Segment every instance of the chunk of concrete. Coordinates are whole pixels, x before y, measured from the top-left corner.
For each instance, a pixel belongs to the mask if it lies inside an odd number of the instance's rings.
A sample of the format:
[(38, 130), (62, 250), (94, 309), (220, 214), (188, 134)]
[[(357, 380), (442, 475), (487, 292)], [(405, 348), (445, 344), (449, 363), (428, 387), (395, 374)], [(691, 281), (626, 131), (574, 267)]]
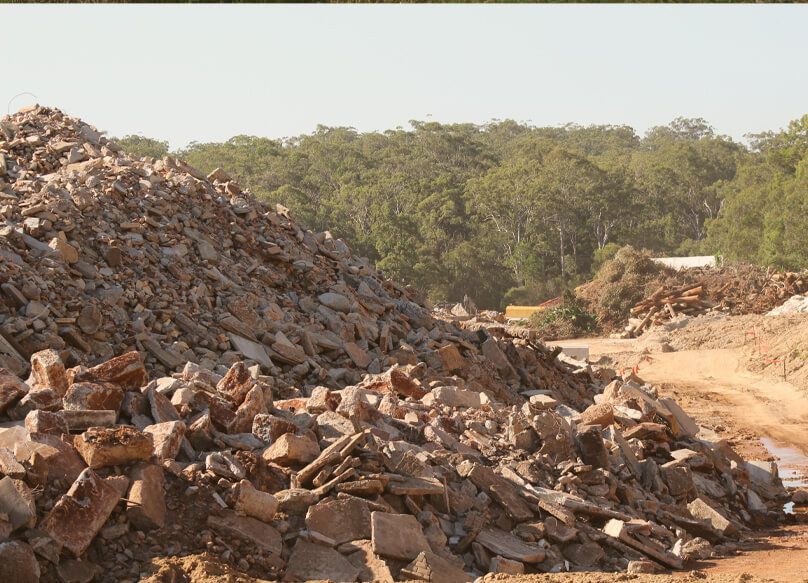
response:
[(254, 419), (257, 415), (266, 413), (266, 408), (263, 388), (256, 383), (248, 392), (243, 401), (236, 411), (233, 419), (228, 428), (230, 433), (246, 433), (251, 431), (253, 425)]
[(28, 462), (36, 474), (45, 475), (48, 482), (55, 480), (64, 480), (72, 484), (86, 467), (86, 465), (73, 447), (55, 435), (40, 433), (31, 433), (28, 441), (18, 445), (15, 449), (15, 454), (18, 458)]
[(124, 397), (124, 392), (119, 386), (109, 383), (78, 382), (70, 385), (63, 397), (64, 409), (81, 411), (86, 410), (108, 410), (119, 411)]
[(734, 536), (738, 531), (734, 524), (731, 522), (715, 509), (708, 504), (703, 498), (696, 498), (687, 505), (688, 509), (693, 517), (699, 519), (709, 521), (712, 526), (726, 536)]
[(75, 411), (63, 410), (58, 413), (66, 422), (70, 431), (74, 432), (87, 430), (91, 427), (112, 427), (116, 424), (117, 412), (113, 410), (79, 410)]
[(451, 372), (461, 371), (467, 364), (466, 360), (460, 353), (456, 345), (451, 344), (438, 349), (438, 354), (440, 357), (444, 368), (445, 368)]
[(6, 447), (0, 447), (0, 474), (15, 479), (23, 479), (26, 475), (26, 469), (19, 462), (16, 458), (13, 451)]
[(535, 564), (544, 561), (545, 557), (545, 553), (544, 549), (538, 546), (529, 544), (509, 533), (495, 528), (485, 528), (478, 535), (476, 541), (492, 553), (496, 555), (500, 555), (506, 558), (525, 563)]
[(26, 429), (31, 433), (43, 433), (47, 434), (60, 435), (68, 433), (69, 429), (67, 423), (62, 416), (57, 413), (39, 410), (29, 411), (24, 420)]
[(279, 503), (278, 510), (291, 515), (302, 515), (307, 511), (310, 506), (316, 503), (317, 499), (316, 495), (308, 489), (298, 488), (285, 489), (274, 494)]
[(136, 390), (146, 385), (148, 377), (141, 355), (136, 351), (131, 351), (75, 375), (71, 382), (108, 382), (118, 385), (125, 390)]
[(306, 437), (297, 435), (290, 433), (284, 433), (271, 445), (265, 450), (262, 456), (266, 461), (285, 466), (298, 465), (304, 465), (313, 461), (318, 457), (320, 450), (318, 444)]
[(635, 549), (666, 566), (676, 569), (682, 569), (682, 560), (672, 553), (657, 546), (652, 546), (636, 539), (629, 533), (624, 521), (617, 519), (610, 519), (602, 529), (604, 533)]
[(602, 402), (590, 406), (580, 414), (580, 425), (599, 425), (604, 428), (614, 424), (614, 409), (611, 403), (607, 402)]
[(2, 414), (26, 395), (29, 391), (29, 387), (15, 375), (7, 370), (0, 368), (0, 414)]
[(51, 388), (60, 395), (64, 395), (68, 388), (68, 383), (66, 371), (64, 364), (61, 359), (58, 352), (52, 349), (48, 349), (34, 353), (31, 357), (31, 376), (33, 377), (34, 385), (39, 388)]
[(525, 573), (525, 568), (524, 564), (518, 561), (511, 560), (498, 555), (491, 559), (489, 567), (489, 571), (495, 573), (500, 573), (512, 575), (521, 575)]
[(170, 421), (147, 426), (144, 428), (143, 432), (151, 435), (153, 440), (153, 453), (158, 460), (164, 460), (175, 459), (179, 453), (186, 430), (186, 425), (181, 421)]
[(430, 551), (423, 551), (412, 562), (401, 570), (401, 575), (413, 580), (424, 581), (432, 583), (468, 583), (473, 579), (460, 568), (446, 559)]
[(10, 522), (12, 531), (22, 527), (31, 528), (36, 524), (36, 508), (34, 496), (27, 484), (21, 480), (16, 480), (6, 476), (0, 480), (0, 514), (5, 514)]
[(440, 386), (432, 389), (431, 394), (436, 402), (452, 407), (477, 408), (481, 407), (481, 394), (478, 392), (450, 386)]

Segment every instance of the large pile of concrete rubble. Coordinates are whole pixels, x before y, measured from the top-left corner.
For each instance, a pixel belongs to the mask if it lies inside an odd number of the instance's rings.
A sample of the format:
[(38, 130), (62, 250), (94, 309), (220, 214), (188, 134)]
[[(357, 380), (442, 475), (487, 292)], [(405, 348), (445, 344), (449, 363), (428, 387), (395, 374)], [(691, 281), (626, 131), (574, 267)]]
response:
[(0, 341), (4, 368), (0, 375), (0, 581), (137, 581), (149, 574), (158, 559), (204, 552), (250, 576), (291, 581), (466, 581), (485, 573), (679, 569), (690, 559), (726, 552), (745, 529), (777, 522), (785, 494), (773, 463), (744, 461), (725, 442), (711, 441), (671, 399), (662, 398), (636, 378), (570, 361), (531, 339), (510, 337), (502, 330), (465, 330), (431, 317), (415, 292), (390, 281), (328, 233), (314, 234), (296, 225), (282, 208), (266, 209), (219, 170), (206, 177), (177, 160), (131, 159), (89, 126), (51, 109), (33, 108), (0, 121), (0, 213), (6, 221), (0, 232)]

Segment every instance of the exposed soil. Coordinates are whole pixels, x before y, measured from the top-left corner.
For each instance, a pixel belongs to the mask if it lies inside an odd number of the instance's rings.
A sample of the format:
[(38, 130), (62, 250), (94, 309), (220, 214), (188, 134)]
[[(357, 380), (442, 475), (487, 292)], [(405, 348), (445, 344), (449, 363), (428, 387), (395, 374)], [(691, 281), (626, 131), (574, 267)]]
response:
[(668, 575), (634, 574), (620, 573), (580, 573), (537, 575), (513, 576), (498, 574), (490, 574), (480, 580), (484, 583), (609, 583), (616, 582), (655, 583), (672, 583), (675, 577), (676, 581), (707, 583), (761, 583), (774, 580), (774, 579), (755, 577), (745, 573), (740, 575), (730, 574), (706, 573), (700, 570), (672, 576)]
[(167, 558), (163, 557), (152, 560), (146, 567), (147, 576), (141, 579), (141, 583), (258, 583), (264, 580), (249, 577), (215, 557), (205, 553)]

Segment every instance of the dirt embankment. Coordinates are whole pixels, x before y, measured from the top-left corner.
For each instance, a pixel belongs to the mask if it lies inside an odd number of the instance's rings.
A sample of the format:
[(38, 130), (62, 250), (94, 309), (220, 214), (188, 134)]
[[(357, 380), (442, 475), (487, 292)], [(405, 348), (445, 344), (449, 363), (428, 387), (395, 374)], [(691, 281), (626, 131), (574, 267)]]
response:
[(651, 330), (639, 339), (634, 350), (640, 352), (657, 353), (670, 348), (676, 351), (726, 349), (734, 350), (743, 368), (775, 381), (786, 381), (808, 392), (808, 314), (799, 313), (777, 316), (754, 315), (734, 316), (715, 315), (691, 319), (684, 327), (666, 326)]

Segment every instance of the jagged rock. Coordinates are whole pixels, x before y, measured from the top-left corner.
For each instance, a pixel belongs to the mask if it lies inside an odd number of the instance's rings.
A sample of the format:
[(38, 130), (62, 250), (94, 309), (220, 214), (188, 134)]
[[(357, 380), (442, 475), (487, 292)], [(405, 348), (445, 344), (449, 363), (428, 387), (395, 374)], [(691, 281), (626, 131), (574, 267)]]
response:
[(316, 459), (320, 451), (319, 446), (309, 438), (295, 435), (291, 433), (284, 433), (265, 450), (262, 456), (265, 460), (282, 465), (301, 465), (306, 464)]
[(279, 503), (276, 497), (272, 494), (255, 489), (251, 482), (247, 480), (241, 480), (238, 484), (235, 506), (235, 510), (238, 514), (252, 517), (268, 523), (272, 521), (279, 507)]
[(0, 542), (0, 581), (5, 581), (17, 583), (38, 583), (40, 579), (41, 570), (31, 546), (22, 541), (14, 540), (12, 541)]
[(162, 528), (166, 522), (166, 507), (164, 489), (165, 480), (162, 467), (152, 464), (138, 464), (131, 470), (130, 477), (131, 484), (127, 497), (127, 508), (126, 512), (128, 520), (137, 528), (144, 530), (155, 528)]
[(122, 493), (111, 480), (103, 480), (88, 467), (76, 480), (68, 491), (56, 504), (44, 520), (43, 527), (49, 536), (69, 550), (77, 557), (81, 556), (101, 529), (121, 497)]
[(76, 438), (74, 443), (77, 450), (89, 467), (95, 469), (149, 459), (153, 452), (153, 439), (151, 434), (142, 433), (130, 427), (121, 426), (116, 428), (104, 428), (96, 427), (89, 429)]

